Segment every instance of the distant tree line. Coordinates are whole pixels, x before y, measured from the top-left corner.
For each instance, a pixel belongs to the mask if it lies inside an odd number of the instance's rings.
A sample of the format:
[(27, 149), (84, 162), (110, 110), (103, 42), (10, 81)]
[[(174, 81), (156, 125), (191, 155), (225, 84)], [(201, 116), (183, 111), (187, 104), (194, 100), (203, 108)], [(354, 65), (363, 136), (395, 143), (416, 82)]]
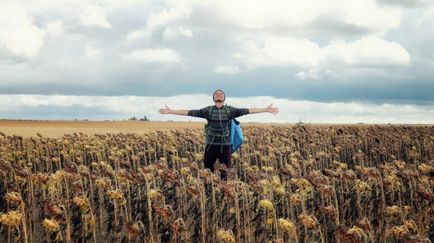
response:
[(138, 120), (143, 121), (151, 121), (147, 118), (146, 114), (143, 118), (138, 119), (134, 116), (129, 119), (129, 120), (136, 121)]

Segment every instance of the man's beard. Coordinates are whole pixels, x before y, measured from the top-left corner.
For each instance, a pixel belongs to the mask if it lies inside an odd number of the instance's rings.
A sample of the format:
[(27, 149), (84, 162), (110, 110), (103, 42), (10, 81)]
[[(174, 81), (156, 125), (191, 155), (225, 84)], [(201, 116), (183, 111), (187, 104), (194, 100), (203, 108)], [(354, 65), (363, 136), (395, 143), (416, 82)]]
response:
[(215, 102), (223, 102), (223, 99), (216, 99)]

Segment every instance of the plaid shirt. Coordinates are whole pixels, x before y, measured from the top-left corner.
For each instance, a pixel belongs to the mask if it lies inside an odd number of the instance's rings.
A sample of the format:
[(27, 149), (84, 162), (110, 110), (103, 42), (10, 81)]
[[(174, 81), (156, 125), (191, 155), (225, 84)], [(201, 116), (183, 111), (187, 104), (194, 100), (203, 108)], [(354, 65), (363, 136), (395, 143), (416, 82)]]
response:
[(210, 106), (197, 110), (188, 110), (188, 116), (197, 117), (207, 119), (208, 123), (208, 131), (206, 135), (206, 144), (223, 145), (230, 145), (230, 139), (229, 135), (230, 129), (230, 120), (237, 117), (249, 114), (249, 110), (246, 108), (237, 108), (230, 106), (223, 107), (219, 109), (215, 106)]

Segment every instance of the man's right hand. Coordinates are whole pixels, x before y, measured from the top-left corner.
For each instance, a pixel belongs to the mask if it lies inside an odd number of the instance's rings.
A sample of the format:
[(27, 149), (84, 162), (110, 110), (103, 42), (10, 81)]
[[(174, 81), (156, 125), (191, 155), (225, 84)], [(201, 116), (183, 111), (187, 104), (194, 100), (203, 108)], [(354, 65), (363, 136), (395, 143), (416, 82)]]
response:
[(172, 110), (166, 105), (164, 106), (167, 108), (163, 109), (165, 108), (159, 110), (159, 113), (162, 114), (172, 114)]

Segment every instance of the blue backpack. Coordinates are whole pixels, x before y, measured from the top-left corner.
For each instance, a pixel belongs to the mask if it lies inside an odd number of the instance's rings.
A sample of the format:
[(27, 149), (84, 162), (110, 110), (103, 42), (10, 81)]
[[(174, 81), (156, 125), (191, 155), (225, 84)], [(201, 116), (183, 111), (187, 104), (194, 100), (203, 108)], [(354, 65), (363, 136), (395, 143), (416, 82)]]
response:
[(239, 147), (240, 147), (243, 142), (243, 132), (239, 121), (234, 118), (232, 119), (231, 120), (230, 141), (233, 154)]
[[(232, 118), (230, 124), (230, 136), (231, 152), (233, 153), (237, 150), (239, 149), (243, 142), (243, 132), (239, 121), (234, 118)], [(227, 105), (224, 105), (224, 109), (229, 117), (230, 117), (230, 111)], [(209, 110), (210, 115), (214, 106), (210, 106)], [(205, 126), (205, 130), (207, 133), (207, 129), (208, 127), (206, 124)]]

